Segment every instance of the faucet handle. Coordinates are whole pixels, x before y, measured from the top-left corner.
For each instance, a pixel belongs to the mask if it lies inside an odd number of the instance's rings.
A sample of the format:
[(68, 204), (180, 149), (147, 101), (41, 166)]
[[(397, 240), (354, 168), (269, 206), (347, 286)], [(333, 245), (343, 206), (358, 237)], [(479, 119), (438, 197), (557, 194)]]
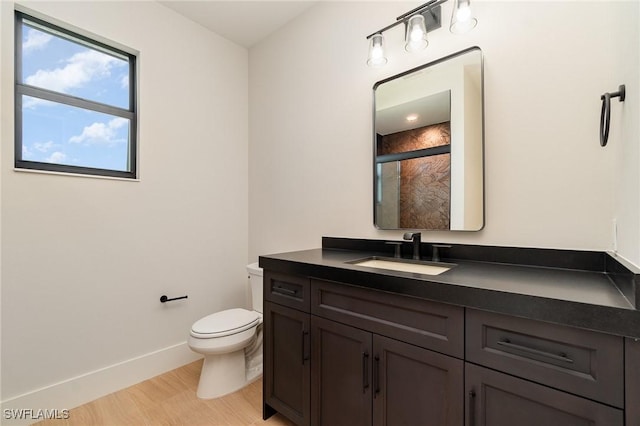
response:
[(401, 248), (403, 244), (401, 241), (388, 241), (384, 243), (391, 246), (394, 246), (394, 257), (397, 258), (401, 258)]
[(432, 261), (435, 262), (439, 262), (440, 260), (439, 249), (442, 248), (450, 248), (453, 246), (449, 244), (432, 244)]

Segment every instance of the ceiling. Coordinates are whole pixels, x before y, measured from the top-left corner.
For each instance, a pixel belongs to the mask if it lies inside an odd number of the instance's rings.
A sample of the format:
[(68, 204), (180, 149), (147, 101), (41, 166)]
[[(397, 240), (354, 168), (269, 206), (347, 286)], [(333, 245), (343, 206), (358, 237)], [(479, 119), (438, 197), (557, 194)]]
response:
[(261, 0), (181, 0), (167, 1), (161, 0), (160, 3), (193, 21), (209, 29), (217, 34), (242, 46), (249, 48), (305, 11), (315, 4), (318, 0), (295, 0), (283, 1)]
[[(445, 91), (406, 102), (391, 107), (376, 111), (375, 124), (375, 132), (384, 136), (390, 134), (423, 127), (439, 123), (447, 122), (451, 120), (451, 90)], [(411, 121), (406, 118), (412, 115), (416, 117)]]

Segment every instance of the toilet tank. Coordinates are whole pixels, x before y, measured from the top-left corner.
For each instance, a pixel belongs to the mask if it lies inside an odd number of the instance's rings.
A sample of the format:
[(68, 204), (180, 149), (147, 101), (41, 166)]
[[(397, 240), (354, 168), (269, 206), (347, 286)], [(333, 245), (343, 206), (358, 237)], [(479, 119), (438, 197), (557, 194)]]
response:
[(258, 312), (263, 313), (263, 269), (259, 267), (257, 262), (247, 265), (247, 269), (252, 298), (252, 309)]

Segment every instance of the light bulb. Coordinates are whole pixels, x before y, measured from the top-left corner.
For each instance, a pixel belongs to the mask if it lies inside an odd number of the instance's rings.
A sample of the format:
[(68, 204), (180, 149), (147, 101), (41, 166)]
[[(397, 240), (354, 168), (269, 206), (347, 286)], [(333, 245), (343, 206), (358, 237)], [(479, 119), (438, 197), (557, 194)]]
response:
[(477, 19), (473, 15), (470, 5), (470, 0), (455, 0), (454, 3), (450, 26), (450, 31), (453, 33), (460, 34), (468, 32), (477, 25)]
[(405, 43), (405, 50), (410, 52), (424, 49), (428, 44), (427, 37), (427, 33), (425, 25), (425, 20), (423, 15), (417, 14), (408, 19), (406, 30)]
[(421, 32), (419, 28), (414, 28), (411, 33), (410, 36), (411, 43), (412, 42), (418, 42), (422, 40), (423, 35), (422, 30)]
[(471, 10), (468, 4), (461, 4), (459, 8), (457, 9), (456, 16), (457, 20), (461, 22), (465, 22), (469, 20), (471, 17)]
[(388, 62), (384, 52), (384, 39), (382, 34), (376, 34), (371, 37), (369, 53), (367, 64), (372, 67), (376, 67), (384, 65)]

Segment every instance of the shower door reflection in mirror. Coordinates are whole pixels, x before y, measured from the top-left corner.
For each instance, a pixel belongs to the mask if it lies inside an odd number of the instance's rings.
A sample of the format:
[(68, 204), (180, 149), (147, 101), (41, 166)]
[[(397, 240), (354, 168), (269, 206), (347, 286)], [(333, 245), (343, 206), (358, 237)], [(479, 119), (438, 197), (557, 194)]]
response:
[(484, 223), (483, 166), (482, 55), (480, 49), (472, 48), (380, 82), (374, 86), (375, 117), (374, 178), (374, 224), (381, 229), (472, 230), (480, 230)]

